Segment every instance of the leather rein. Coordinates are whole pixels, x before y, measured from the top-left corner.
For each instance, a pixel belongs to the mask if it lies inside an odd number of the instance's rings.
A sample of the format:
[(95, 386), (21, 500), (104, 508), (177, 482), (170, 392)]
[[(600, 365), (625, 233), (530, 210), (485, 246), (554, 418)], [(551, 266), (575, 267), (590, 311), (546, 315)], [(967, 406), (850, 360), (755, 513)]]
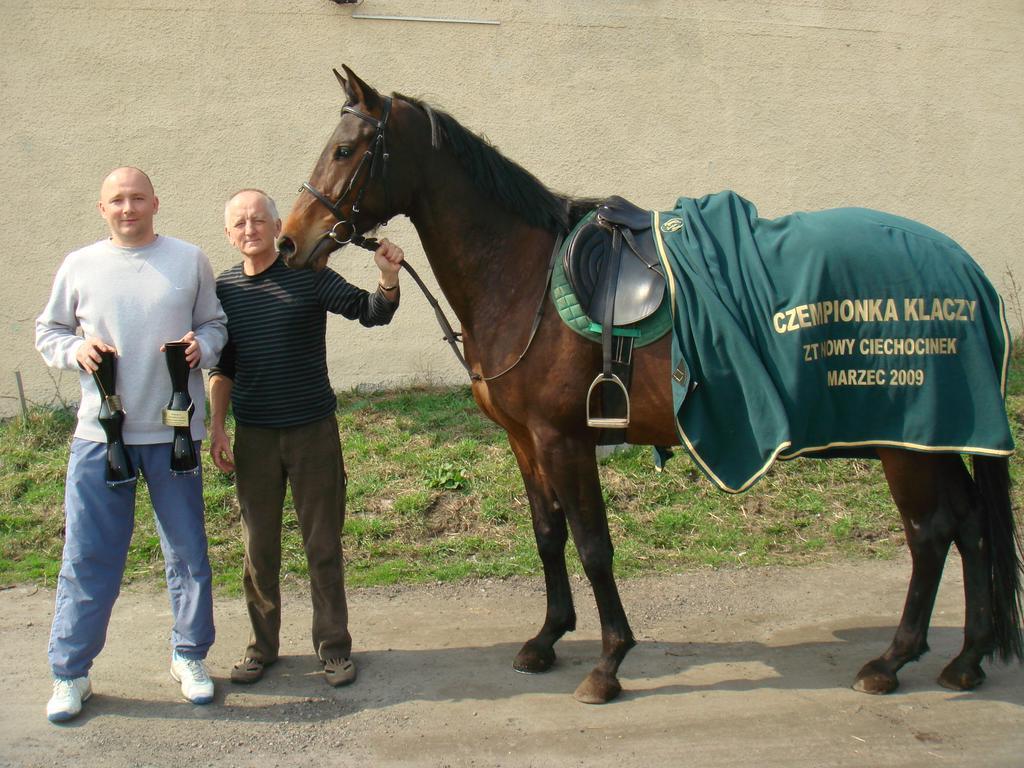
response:
[[(380, 245), (376, 238), (367, 238), (358, 233), (353, 219), (361, 211), (359, 207), (373, 177), (379, 173), (384, 184), (385, 198), (389, 199), (387, 188), (387, 164), (389, 155), (387, 151), (385, 133), (392, 106), (392, 97), (385, 97), (380, 120), (345, 103), (340, 114), (351, 114), (375, 127), (375, 133), (356, 170), (342, 194), (334, 202), (308, 182), (303, 182), (301, 189), (308, 192), (319, 202), (326, 207), (337, 220), (333, 228), (320, 237), (320, 241), (329, 238), (342, 247), (349, 243), (374, 253)], [(535, 337), (540, 324), (554, 267), (564, 236), (561, 232), (556, 239), (549, 265), (543, 291), (526, 345), (515, 361), (499, 373), (487, 377), (472, 370), (458, 346), (462, 334), (454, 330), (437, 301), (413, 267), (404, 259), (401, 264), (420, 288), (433, 310), (446, 341), (472, 381), (491, 381), (511, 371), (526, 355)], [(356, 193), (349, 216), (345, 216), (341, 205), (351, 194), (365, 167), (367, 172), (361, 186)], [(342, 226), (350, 228), (347, 237), (342, 237), (337, 229)]]

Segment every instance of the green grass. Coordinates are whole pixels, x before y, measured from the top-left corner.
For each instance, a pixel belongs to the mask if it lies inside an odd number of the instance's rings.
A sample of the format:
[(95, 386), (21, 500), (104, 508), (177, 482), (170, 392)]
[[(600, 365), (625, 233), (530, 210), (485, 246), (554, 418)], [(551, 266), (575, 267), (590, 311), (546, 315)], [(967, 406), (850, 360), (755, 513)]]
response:
[[(350, 482), (344, 542), (349, 585), (370, 585), (538, 574), (540, 570), (524, 488), (503, 432), (478, 412), (467, 387), (339, 394), (338, 415)], [(680, 449), (663, 473), (654, 473), (648, 448), (635, 447), (614, 453), (600, 467), (619, 575), (630, 575), (702, 567), (814, 562), (832, 558), (890, 557), (904, 545), (902, 529), (877, 462), (849, 460), (779, 462), (754, 489), (734, 497), (715, 490)], [(52, 585), (59, 569), (62, 544), (64, 474), (74, 415), (63, 411), (36, 410), (27, 421), (19, 418), (0, 423), (0, 584), (28, 582)], [(207, 523), (215, 583), (222, 593), (240, 590), (242, 553), (238, 508), (231, 479), (218, 472), (203, 454)], [(162, 558), (148, 495), (140, 484), (134, 536), (125, 580), (157, 584), (163, 577)], [(303, 579), (307, 571), (299, 531), (288, 496), (283, 535), (283, 572)], [(1008, 405), (1016, 438), (1024, 421), (1024, 374), (1016, 354), (1010, 378)], [(569, 545), (570, 568), (581, 573), (578, 557)], [(1021, 459), (1011, 461), (1013, 476), (1021, 475)]]

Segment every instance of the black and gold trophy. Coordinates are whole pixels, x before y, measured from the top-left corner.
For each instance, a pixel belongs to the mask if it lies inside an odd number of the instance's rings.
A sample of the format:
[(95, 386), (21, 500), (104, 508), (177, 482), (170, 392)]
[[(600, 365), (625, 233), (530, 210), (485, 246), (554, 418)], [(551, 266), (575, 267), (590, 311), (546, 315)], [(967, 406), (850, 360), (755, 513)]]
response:
[(93, 372), (93, 377), (100, 394), (100, 405), (98, 415), (98, 420), (107, 438), (107, 463), (105, 477), (106, 485), (111, 488), (136, 483), (137, 476), (123, 441), (122, 429), (125, 415), (121, 399), (116, 393), (116, 377), (117, 361), (116, 354), (111, 351), (102, 351), (97, 370)]
[(199, 460), (191, 434), (190, 423), (196, 408), (189, 393), (188, 384), (190, 370), (185, 353), (189, 342), (169, 342), (164, 345), (166, 361), (172, 384), (172, 396), (163, 413), (163, 423), (174, 428), (170, 465), (171, 473), (175, 475), (197, 474), (199, 466)]

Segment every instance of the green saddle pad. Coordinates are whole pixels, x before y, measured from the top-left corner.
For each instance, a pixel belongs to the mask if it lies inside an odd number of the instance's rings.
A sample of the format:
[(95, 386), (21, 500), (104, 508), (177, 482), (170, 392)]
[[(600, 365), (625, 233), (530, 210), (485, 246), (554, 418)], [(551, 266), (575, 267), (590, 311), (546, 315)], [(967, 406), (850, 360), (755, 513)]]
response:
[[(592, 322), (581, 306), (565, 274), (563, 263), (564, 252), (576, 231), (596, 217), (596, 211), (592, 211), (581, 220), (565, 240), (553, 270), (550, 291), (551, 298), (563, 322), (580, 335), (596, 343), (601, 343), (601, 333), (591, 329)], [(660, 306), (653, 314), (637, 323), (624, 327), (628, 334), (634, 337), (634, 347), (641, 347), (656, 341), (667, 333), (672, 325), (671, 306), (669, 300), (663, 300)]]

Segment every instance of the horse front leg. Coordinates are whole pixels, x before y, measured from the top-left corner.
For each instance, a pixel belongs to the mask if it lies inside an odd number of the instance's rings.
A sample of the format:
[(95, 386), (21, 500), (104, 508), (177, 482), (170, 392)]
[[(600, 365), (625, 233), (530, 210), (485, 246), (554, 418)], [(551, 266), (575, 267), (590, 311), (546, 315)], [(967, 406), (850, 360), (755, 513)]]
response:
[(547, 602), (545, 620), (539, 632), (524, 644), (512, 662), (515, 670), (526, 673), (540, 673), (550, 670), (555, 660), (554, 644), (567, 632), (576, 629), (576, 617), (566, 564), (565, 551), (568, 535), (565, 517), (555, 498), (554, 492), (538, 465), (530, 442), (515, 438), (510, 433), (509, 441), (520, 468), (530, 505), (534, 534), (544, 573)]
[(886, 478), (894, 501), (900, 511), (912, 560), (912, 572), (902, 616), (892, 643), (883, 655), (866, 663), (858, 673), (853, 688), (858, 691), (875, 694), (891, 693), (899, 686), (897, 672), (907, 663), (915, 660), (928, 651), (927, 633), (944, 565), (953, 537), (955, 522), (948, 495), (950, 475), (956, 475), (956, 468), (946, 461), (949, 457), (931, 456), (890, 449), (879, 449)]
[(613, 574), (613, 549), (601, 489), (593, 445), (585, 441), (560, 436), (549, 441), (543, 451), (541, 460), (570, 526), (583, 567), (594, 592), (600, 620), (602, 637), (602, 654), (597, 664), (575, 691), (574, 696), (580, 702), (594, 704), (605, 703), (615, 698), (622, 691), (616, 673), (627, 652), (636, 644), (622, 605)]

